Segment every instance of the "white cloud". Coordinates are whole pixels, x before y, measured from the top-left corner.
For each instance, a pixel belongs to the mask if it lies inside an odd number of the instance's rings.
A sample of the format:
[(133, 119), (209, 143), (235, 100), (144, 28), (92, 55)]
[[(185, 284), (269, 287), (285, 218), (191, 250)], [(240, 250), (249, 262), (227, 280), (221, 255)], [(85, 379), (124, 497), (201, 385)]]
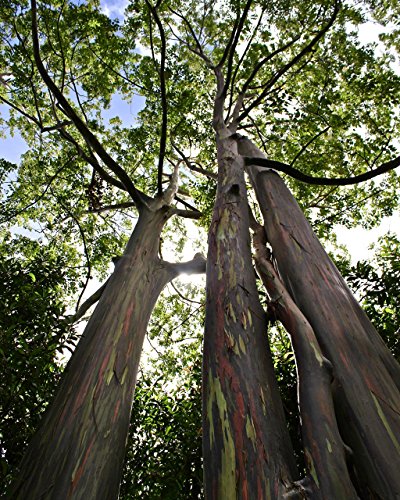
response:
[(101, 9), (104, 14), (109, 17), (113, 18), (117, 17), (119, 20), (123, 20), (125, 14), (125, 10), (128, 5), (129, 1), (127, 0), (101, 0)]

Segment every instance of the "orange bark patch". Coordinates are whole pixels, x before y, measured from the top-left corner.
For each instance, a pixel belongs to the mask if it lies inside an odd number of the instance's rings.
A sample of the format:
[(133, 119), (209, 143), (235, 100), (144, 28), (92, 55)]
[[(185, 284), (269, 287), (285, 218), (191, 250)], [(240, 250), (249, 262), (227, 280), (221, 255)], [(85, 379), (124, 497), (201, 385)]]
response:
[(132, 299), (130, 304), (127, 309), (123, 324), (123, 329), (122, 329), (124, 337), (125, 336), (127, 336), (130, 328), (131, 321), (131, 317), (135, 307), (135, 301)]

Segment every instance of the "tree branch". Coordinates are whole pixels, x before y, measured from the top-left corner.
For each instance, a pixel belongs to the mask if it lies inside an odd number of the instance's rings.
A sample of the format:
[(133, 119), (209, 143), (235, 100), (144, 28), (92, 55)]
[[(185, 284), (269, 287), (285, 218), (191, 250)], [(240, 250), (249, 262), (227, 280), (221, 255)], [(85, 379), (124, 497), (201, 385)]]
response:
[(194, 31), (190, 23), (185, 16), (181, 14), (169, 7), (169, 10), (178, 17), (184, 21), (188, 28), (197, 48), (197, 50), (192, 47), (186, 42), (176, 37), (194, 53), (204, 60), (209, 68), (213, 69), (214, 66), (211, 60), (205, 55), (202, 47), (199, 40)]
[(175, 277), (181, 274), (200, 274), (205, 273), (206, 267), (206, 260), (204, 256), (200, 253), (196, 253), (192, 260), (184, 262), (176, 263), (172, 263), (166, 262), (172, 271), (174, 276)]
[(390, 161), (385, 163), (375, 169), (353, 177), (343, 178), (337, 178), (315, 177), (305, 174), (291, 166), (280, 162), (263, 158), (256, 158), (244, 157), (245, 165), (250, 167), (256, 165), (272, 170), (277, 170), (285, 173), (299, 181), (314, 185), (323, 185), (342, 186), (355, 184), (366, 181), (395, 169), (400, 166), (400, 156)]
[(189, 209), (191, 211), (198, 212), (200, 213), (197, 209), (190, 204), (188, 203), (184, 200), (176, 195), (175, 196), (175, 200), (179, 202)]
[(260, 61), (259, 60), (258, 64), (254, 67), (252, 72), (244, 84), (241, 91), (242, 93), (246, 93), (251, 83), (257, 74), (264, 65), (271, 60), (278, 54), (283, 52), (292, 46), (301, 36), (296, 36), (289, 42), (281, 47), (278, 48)]
[(266, 8), (263, 8), (259, 17), (258, 21), (248, 42), (245, 49), (242, 54), (237, 65), (236, 66), (231, 79), (230, 86), (230, 90), (229, 103), (227, 115), (225, 122), (228, 123), (232, 106), (233, 104), (234, 86), (239, 70), (250, 48), (252, 43), (255, 36), (258, 31), (260, 25)]
[(157, 187), (158, 195), (162, 196), (162, 185), (163, 167), (166, 149), (168, 118), (165, 71), (166, 53), (166, 41), (165, 32), (156, 9), (150, 4), (149, 0), (145, 0), (153, 16), (159, 30), (161, 41), (161, 59), (159, 72), (161, 93), (162, 119), (160, 142), (159, 160), (158, 167)]
[(267, 94), (269, 89), (288, 71), (302, 59), (307, 54), (312, 51), (314, 47), (327, 32), (333, 24), (339, 11), (340, 5), (339, 0), (336, 0), (333, 13), (329, 21), (303, 49), (290, 61), (279, 70), (268, 80), (264, 86), (264, 89), (258, 97), (247, 107), (246, 111), (241, 114), (238, 119), (239, 122), (243, 120), (249, 113), (253, 109), (260, 104)]
[(110, 279), (107, 279), (105, 283), (85, 301), (81, 305), (78, 309), (75, 314), (67, 316), (64, 320), (67, 324), (72, 324), (76, 322), (81, 319), (88, 310), (99, 300), (103, 293)]
[(185, 218), (194, 219), (196, 220), (200, 218), (202, 214), (200, 211), (196, 210), (182, 210), (174, 208), (172, 210), (172, 215), (176, 215)]
[(94, 208), (88, 211), (87, 213), (101, 213), (107, 211), (115, 210), (134, 207), (136, 206), (134, 202), (121, 202), (123, 203), (119, 203), (112, 205), (106, 205), (98, 208)]
[(225, 95), (229, 87), (232, 74), (232, 69), (234, 56), (237, 45), (249, 11), (253, 0), (247, 0), (247, 1), (242, 14), (238, 22), (236, 22), (229, 41), (226, 47), (222, 58), (218, 65), (220, 67), (222, 67), (229, 52), (227, 71), (225, 79), (225, 83), (223, 92)]
[(65, 130), (61, 128), (60, 135), (74, 145), (80, 157), (90, 164), (96, 172), (100, 175), (102, 179), (120, 189), (127, 191), (126, 186), (120, 181), (109, 174), (100, 164), (92, 153), (91, 151), (88, 156), (78, 142)]
[(59, 173), (75, 158), (71, 157), (62, 165), (50, 179), (47, 184), (43, 192), (33, 201), (21, 209), (8, 216), (0, 221), (0, 225), (1, 224), (8, 222), (15, 217), (20, 214), (27, 210), (29, 208), (33, 206), (44, 197), (47, 192), (50, 188), (52, 183), (56, 179), (59, 174)]
[(110, 155), (106, 151), (94, 134), (88, 128), (72, 107), (50, 76), (45, 68), (41, 59), (37, 22), (37, 9), (36, 0), (31, 0), (33, 53), (37, 68), (44, 82), (56, 98), (64, 113), (69, 118), (70, 118), (80, 133), (111, 171), (118, 177), (129, 193), (139, 209), (145, 205), (143, 193), (136, 189), (132, 181), (124, 169), (120, 167)]
[(194, 300), (188, 298), (181, 293), (172, 281), (169, 284), (174, 290), (180, 298), (181, 298), (185, 301), (196, 304), (203, 305), (203, 302), (201, 302)]
[(290, 166), (293, 166), (296, 161), (304, 152), (312, 142), (325, 133), (329, 130), (330, 126), (329, 124), (328, 126), (314, 136), (308, 141), (306, 143), (294, 157), (290, 163)]
[(187, 167), (192, 171), (200, 173), (211, 179), (216, 180), (217, 180), (218, 176), (218, 175), (205, 169), (196, 166), (192, 163), (190, 161), (182, 151), (173, 143), (172, 144), (173, 148), (175, 149), (182, 158)]

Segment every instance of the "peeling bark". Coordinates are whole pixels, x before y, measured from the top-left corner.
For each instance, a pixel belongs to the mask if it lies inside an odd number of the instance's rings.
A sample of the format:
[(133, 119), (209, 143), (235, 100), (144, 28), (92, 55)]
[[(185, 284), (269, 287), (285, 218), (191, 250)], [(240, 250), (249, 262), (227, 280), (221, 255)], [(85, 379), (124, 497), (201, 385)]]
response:
[[(117, 499), (129, 425), (133, 394), (143, 342), (149, 318), (155, 303), (164, 286), (179, 273), (179, 268), (158, 259), (159, 235), (170, 213), (167, 207), (154, 211), (143, 209), (124, 254), (119, 260), (103, 294), (68, 365), (58, 392), (32, 441), (22, 462), (19, 476), (11, 498), (24, 500), (53, 499)], [(196, 259), (197, 272), (201, 272), (200, 259)], [(184, 268), (188, 273), (189, 267), (187, 262)]]
[(251, 258), (247, 200), (243, 169), (243, 163), (237, 153), (235, 141), (228, 138), (217, 138), (219, 169), (218, 191), (209, 236), (209, 251), (207, 261), (207, 291), (203, 373), (203, 443), (205, 498), (210, 499), (252, 499), (280, 498), (296, 476), (296, 469), (281, 402), (273, 370), (266, 332), (266, 316), (259, 302)]
[[(394, 499), (400, 497), (400, 368), (351, 293), (340, 274), (323, 249), (298, 205), (282, 180), (274, 171), (250, 166), (248, 172), (263, 213), (266, 233), (285, 285), (295, 302), (309, 322), (317, 338), (324, 356), (330, 360), (333, 366), (335, 379), (335, 406), (341, 435), (353, 451), (353, 458), (359, 490), (363, 497)], [(239, 139), (239, 151), (246, 156), (261, 156), (261, 152), (247, 139)]]
[(348, 472), (346, 463), (345, 448), (339, 432), (334, 409), (331, 386), (332, 376), (332, 365), (323, 355), (311, 326), (291, 298), (267, 256), (265, 234), (263, 226), (258, 226), (253, 239), (256, 252), (256, 267), (270, 298), (270, 303), (275, 317), (281, 321), (290, 336), (296, 359), (300, 413), (305, 457), (308, 471), (307, 486), (307, 499), (344, 499), (349, 500), (358, 498)]

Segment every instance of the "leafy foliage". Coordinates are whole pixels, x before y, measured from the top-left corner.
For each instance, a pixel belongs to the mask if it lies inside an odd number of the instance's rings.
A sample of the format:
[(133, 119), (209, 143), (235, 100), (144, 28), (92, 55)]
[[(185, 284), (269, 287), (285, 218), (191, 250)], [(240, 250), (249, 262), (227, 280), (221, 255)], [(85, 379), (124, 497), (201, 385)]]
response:
[(126, 499), (131, 498), (153, 499), (157, 498), (174, 499), (201, 498), (202, 488), (201, 429), (201, 403), (200, 390), (201, 367), (199, 363), (192, 368), (191, 373), (185, 384), (175, 387), (170, 387), (142, 377), (135, 392), (131, 424), (131, 433), (129, 438), (120, 498)]
[(381, 238), (373, 259), (369, 261), (361, 261), (344, 272), (346, 279), (355, 294), (361, 299), (361, 303), (368, 316), (395, 357), (400, 361), (400, 335), (399, 326), (400, 296), (399, 292), (400, 266), (400, 242), (395, 235), (390, 233), (386, 236)]
[(66, 273), (66, 266), (71, 265), (71, 255), (59, 253), (59, 249), (52, 245), (45, 245), (23, 236), (13, 238), (7, 233), (3, 234), (0, 243), (1, 264), (0, 269), (0, 295), (3, 306), (0, 315), (0, 360), (1, 366), (0, 401), (1, 481), (4, 486), (15, 471), (22, 456), (25, 446), (30, 439), (53, 395), (63, 369), (57, 359), (65, 348), (73, 349), (77, 339), (76, 331), (61, 319), (66, 313), (66, 297), (75, 290), (74, 271)]

